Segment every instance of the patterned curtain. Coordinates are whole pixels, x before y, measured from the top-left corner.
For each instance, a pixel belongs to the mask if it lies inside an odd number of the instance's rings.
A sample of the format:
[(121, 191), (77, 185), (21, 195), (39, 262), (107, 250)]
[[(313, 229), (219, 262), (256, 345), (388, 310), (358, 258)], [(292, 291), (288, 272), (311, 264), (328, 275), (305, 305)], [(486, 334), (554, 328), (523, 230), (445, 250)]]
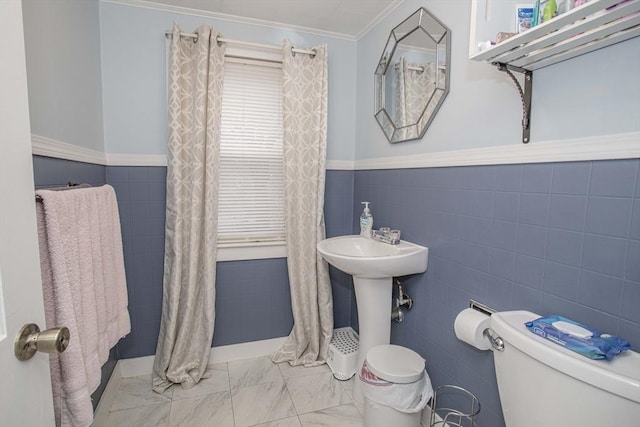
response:
[(216, 267), (219, 144), (224, 58), (224, 48), (217, 44), (217, 31), (205, 26), (198, 28), (196, 40), (180, 36), (180, 28), (174, 23), (170, 62), (169, 127), (168, 149), (167, 194), (162, 318), (154, 364), (153, 389), (160, 394), (173, 384), (181, 384), (184, 389), (191, 388), (203, 377), (208, 363), (214, 328), (215, 275)]
[[(395, 124), (398, 129), (395, 136), (401, 139), (417, 137), (422, 126), (424, 118), (429, 118), (435, 105), (432, 101), (427, 109), (429, 113), (423, 116), (423, 113), (433, 94), (435, 89), (435, 79), (433, 67), (432, 63), (416, 64), (412, 64), (407, 62), (406, 58), (400, 57), (398, 63), (396, 64), (394, 100), (395, 114)], [(415, 124), (419, 124), (416, 130)]]
[(285, 41), (283, 52), (283, 127), (285, 198), (285, 220), (288, 269), (294, 321), (293, 330), (280, 350), (272, 355), (272, 360), (277, 363), (287, 361), (292, 365), (316, 366), (325, 363), (333, 330), (333, 304), (327, 264), (318, 253), (316, 247), (317, 243), (325, 238), (325, 229), (323, 213), (324, 201), (327, 123), (327, 45), (315, 47), (316, 55), (294, 54), (290, 41)]

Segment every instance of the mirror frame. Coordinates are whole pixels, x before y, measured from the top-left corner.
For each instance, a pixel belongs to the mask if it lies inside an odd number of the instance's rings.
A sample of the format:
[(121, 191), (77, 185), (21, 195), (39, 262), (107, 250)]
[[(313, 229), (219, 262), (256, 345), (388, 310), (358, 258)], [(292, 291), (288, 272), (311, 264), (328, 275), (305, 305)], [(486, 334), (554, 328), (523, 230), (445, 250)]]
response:
[[(425, 8), (421, 6), (419, 9), (392, 29), (375, 71), (374, 76), (374, 116), (380, 127), (390, 143), (394, 143), (424, 138), (423, 137), (449, 92), (450, 87), (451, 39), (451, 30)], [(444, 61), (445, 66), (444, 75), (444, 89), (436, 87), (426, 103), (422, 112), (416, 122), (398, 127), (385, 108), (385, 81), (387, 72), (392, 61), (387, 59), (392, 58), (397, 48), (403, 40), (413, 35), (417, 31), (421, 31), (435, 43), (436, 63), (435, 73), (438, 74), (443, 52), (445, 56)], [(432, 20), (442, 27), (443, 34), (434, 34), (425, 26)], [(440, 90), (441, 94), (429, 117), (425, 117), (428, 107), (432, 103), (434, 96)], [(406, 25), (412, 20), (416, 21), (415, 26), (406, 30)], [(444, 49), (440, 48), (444, 43)]]

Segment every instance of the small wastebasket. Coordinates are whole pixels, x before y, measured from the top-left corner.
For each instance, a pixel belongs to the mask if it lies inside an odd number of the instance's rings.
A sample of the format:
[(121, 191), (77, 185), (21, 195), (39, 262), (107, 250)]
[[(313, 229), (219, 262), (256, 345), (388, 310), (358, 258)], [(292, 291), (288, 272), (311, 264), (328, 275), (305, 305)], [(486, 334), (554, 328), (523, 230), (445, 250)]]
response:
[(425, 360), (412, 350), (397, 345), (382, 345), (371, 348), (367, 353), (366, 358), (359, 375), (363, 393), (366, 399), (364, 419), (366, 427), (420, 427), (421, 413), (433, 395), (433, 391), (429, 377), (425, 369)]

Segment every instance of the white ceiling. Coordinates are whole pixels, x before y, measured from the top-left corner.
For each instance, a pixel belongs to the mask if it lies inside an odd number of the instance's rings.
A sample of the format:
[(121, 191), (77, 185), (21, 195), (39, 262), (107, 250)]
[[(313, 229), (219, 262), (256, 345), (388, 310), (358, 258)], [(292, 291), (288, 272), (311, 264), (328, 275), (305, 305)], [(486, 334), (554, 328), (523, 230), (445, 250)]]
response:
[(259, 20), (282, 26), (296, 28), (302, 27), (322, 32), (334, 33), (351, 38), (358, 38), (396, 7), (405, 0), (139, 0), (138, 3), (153, 3), (167, 5), (173, 9), (184, 8), (205, 12), (203, 14), (216, 16), (231, 15), (228, 19), (239, 18), (243, 20)]

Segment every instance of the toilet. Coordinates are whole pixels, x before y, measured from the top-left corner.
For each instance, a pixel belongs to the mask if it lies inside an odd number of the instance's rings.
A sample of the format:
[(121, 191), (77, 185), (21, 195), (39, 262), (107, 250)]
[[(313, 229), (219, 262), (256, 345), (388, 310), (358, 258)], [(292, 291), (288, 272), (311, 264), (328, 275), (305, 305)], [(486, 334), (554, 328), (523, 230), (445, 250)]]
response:
[(621, 426), (640, 426), (640, 354), (632, 351), (626, 351), (610, 361), (589, 359), (538, 336), (527, 330), (523, 323), (542, 317), (527, 311), (512, 311), (493, 313), (490, 322), (491, 330), (504, 341), (504, 350), (493, 350), (498, 388), (504, 416), (507, 427), (576, 426), (584, 427)]
[[(367, 352), (365, 366), (362, 370), (359, 381), (363, 381), (363, 391), (365, 396), (364, 409), (364, 426), (369, 427), (419, 427), (421, 420), (421, 411), (433, 394), (430, 381), (425, 371), (425, 360), (417, 353), (407, 348), (395, 345), (380, 345), (372, 348)], [(400, 410), (393, 407), (398, 405), (404, 406), (404, 410)]]

